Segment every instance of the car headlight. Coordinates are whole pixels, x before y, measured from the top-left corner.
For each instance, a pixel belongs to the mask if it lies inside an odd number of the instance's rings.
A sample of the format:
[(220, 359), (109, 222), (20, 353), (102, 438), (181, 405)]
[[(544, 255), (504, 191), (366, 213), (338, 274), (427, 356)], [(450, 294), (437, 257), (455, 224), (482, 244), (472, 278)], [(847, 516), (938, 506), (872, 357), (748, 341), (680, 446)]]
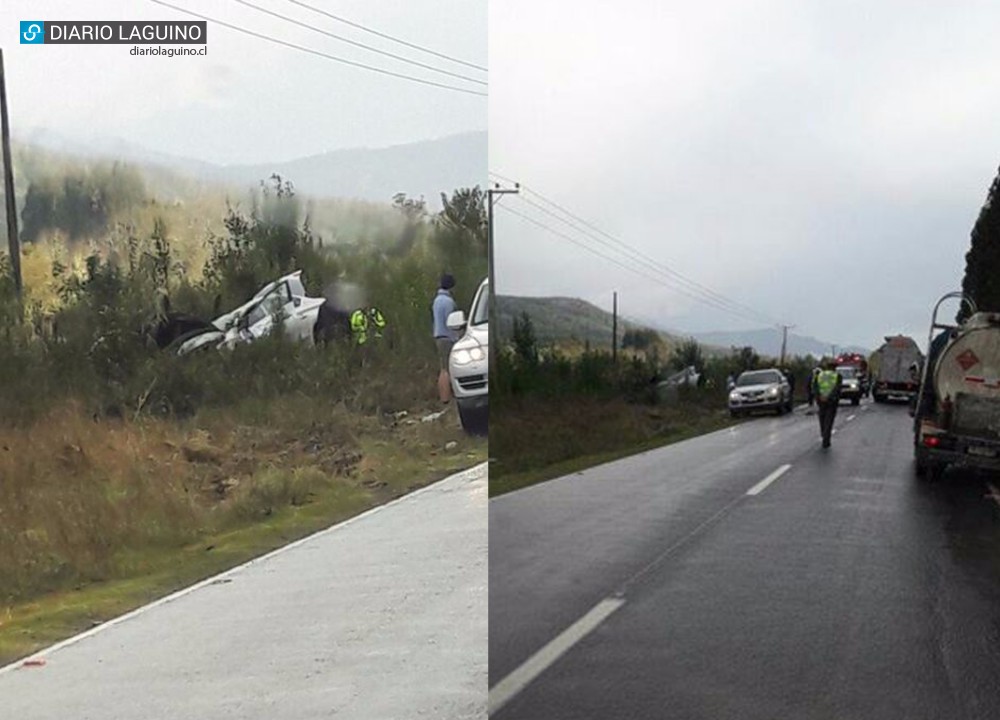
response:
[(778, 396), (780, 392), (778, 388), (772, 388), (768, 390), (768, 394), (771, 396)]
[(482, 346), (474, 341), (470, 342), (466, 341), (456, 344), (452, 351), (451, 360), (456, 365), (466, 365), (472, 362), (482, 361), (486, 358), (486, 354)]
[(737, 401), (741, 398), (740, 397), (739, 393), (735, 392), (731, 392), (728, 398), (732, 401)]

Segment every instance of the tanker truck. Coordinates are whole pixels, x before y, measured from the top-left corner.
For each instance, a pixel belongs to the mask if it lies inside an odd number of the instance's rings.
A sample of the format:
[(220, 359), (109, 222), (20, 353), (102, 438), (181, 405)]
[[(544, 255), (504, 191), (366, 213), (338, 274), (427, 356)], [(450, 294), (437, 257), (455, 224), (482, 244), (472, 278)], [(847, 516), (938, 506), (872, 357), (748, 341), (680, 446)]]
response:
[[(913, 411), (914, 429), (915, 469), (918, 476), (940, 477), (947, 467), (954, 466), (1000, 473), (1000, 312), (978, 312), (973, 302), (960, 293), (950, 293), (937, 302), (932, 316), (928, 356), (923, 368), (920, 386)], [(958, 325), (938, 323), (937, 314), (941, 303), (950, 298), (959, 298), (969, 309), (968, 319)]]
[(907, 335), (885, 336), (885, 343), (872, 354), (869, 362), (872, 378), (872, 395), (875, 402), (883, 402), (891, 398), (898, 398), (910, 401), (917, 393), (919, 377), (918, 373), (923, 366), (924, 358), (916, 342)]

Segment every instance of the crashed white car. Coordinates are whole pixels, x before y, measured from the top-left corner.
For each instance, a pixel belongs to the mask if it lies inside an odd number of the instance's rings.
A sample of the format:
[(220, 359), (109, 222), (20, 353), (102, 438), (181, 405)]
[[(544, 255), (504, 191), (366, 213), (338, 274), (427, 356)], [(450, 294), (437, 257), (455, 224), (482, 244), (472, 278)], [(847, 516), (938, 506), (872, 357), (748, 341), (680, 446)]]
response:
[(486, 434), (488, 423), (488, 351), (489, 287), (488, 280), (484, 280), (480, 285), (473, 301), (468, 320), (461, 310), (451, 313), (447, 319), (447, 325), (451, 330), (464, 331), (464, 335), (453, 345), (449, 359), (449, 371), (453, 392), (463, 428), (469, 433)]
[(213, 329), (198, 331), (180, 339), (176, 345), (177, 355), (185, 355), (204, 347), (221, 347), (230, 349), (239, 344), (252, 341), (268, 335), (280, 321), (288, 337), (293, 340), (314, 343), (314, 332), (325, 298), (308, 297), (301, 279), (301, 270), (287, 275), (266, 285), (244, 304), (212, 321)]

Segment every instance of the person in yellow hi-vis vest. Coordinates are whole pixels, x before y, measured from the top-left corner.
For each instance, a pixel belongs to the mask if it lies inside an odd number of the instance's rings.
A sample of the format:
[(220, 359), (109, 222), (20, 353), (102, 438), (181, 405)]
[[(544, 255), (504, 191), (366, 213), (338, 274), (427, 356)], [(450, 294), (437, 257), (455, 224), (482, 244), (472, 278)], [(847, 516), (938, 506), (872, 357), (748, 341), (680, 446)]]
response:
[(380, 309), (374, 306), (367, 308), (359, 308), (350, 315), (350, 325), (353, 338), (356, 345), (364, 345), (371, 339), (381, 339), (387, 324), (386, 318)]
[(387, 324), (386, 318), (379, 308), (373, 306), (368, 309), (368, 318), (369, 326), (372, 330), (372, 334), (374, 338), (379, 339), (383, 338), (383, 331)]
[(842, 377), (836, 370), (835, 362), (830, 358), (823, 362), (822, 369), (814, 375), (812, 382), (813, 388), (813, 394), (817, 402), (822, 443), (822, 448), (830, 448), (832, 431), (839, 403), (842, 381)]
[(368, 313), (363, 309), (357, 309), (350, 315), (350, 326), (353, 338), (356, 345), (364, 345), (368, 339), (368, 332), (369, 322)]

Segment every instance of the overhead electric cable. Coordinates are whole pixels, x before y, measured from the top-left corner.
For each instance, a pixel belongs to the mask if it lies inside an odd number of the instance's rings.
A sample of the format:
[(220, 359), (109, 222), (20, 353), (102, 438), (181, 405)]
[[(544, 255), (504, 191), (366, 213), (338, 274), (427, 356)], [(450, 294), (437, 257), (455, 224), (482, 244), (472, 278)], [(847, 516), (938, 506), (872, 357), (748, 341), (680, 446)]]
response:
[(714, 304), (723, 305), (745, 317), (753, 316), (756, 321), (760, 322), (771, 323), (771, 319), (762, 313), (736, 302), (689, 279), (625, 243), (618, 243), (620, 249), (564, 218), (525, 197), (520, 198), (527, 204), (575, 229), (611, 251), (620, 253), (629, 257), (635, 262), (650, 267), (653, 271), (663, 275), (673, 283), (679, 283), (693, 293), (711, 300)]
[(373, 52), (438, 73), (486, 86), (487, 82), (476, 78), (442, 69), (356, 41), (322, 29), (309, 24), (259, 6), (246, 0), (233, 0), (237, 3), (312, 31), (363, 49)]
[(618, 258), (605, 254), (594, 248), (525, 214), (506, 206), (500, 206), (500, 209), (517, 216), (595, 255), (616, 265), (621, 268), (643, 277), (671, 290), (715, 309), (746, 320), (759, 321), (759, 320), (714, 301), (707, 297), (694, 294), (681, 287), (670, 284), (661, 276), (650, 274), (643, 269), (627, 265)]
[(426, 85), (484, 97), (487, 97), (487, 93), (415, 77), (339, 57), (310, 48), (292, 43), (244, 28), (159, 0), (150, 0), (150, 2), (170, 8), (191, 16), (199, 18), (275, 44), (298, 50), (344, 64), (364, 69), (378, 73)]
[[(519, 199), (557, 219), (604, 246), (617, 252), (625, 252), (635, 261), (648, 264), (660, 272), (670, 276), (676, 281), (683, 283), (695, 293), (711, 298), (714, 302), (724, 304), (746, 317), (748, 313), (754, 316), (755, 321), (781, 325), (769, 316), (749, 306), (732, 299), (674, 270), (669, 266), (631, 246), (527, 186), (521, 184), (522, 190), (546, 203), (593, 232), (589, 232), (570, 221), (531, 201), (522, 195)], [(621, 249), (612, 248), (606, 241), (594, 236), (593, 231), (611, 241)], [(501, 174), (491, 171), (490, 174), (505, 181), (511, 182)]]
[(315, 7), (299, 0), (288, 0), (289, 2), (325, 16), (339, 22), (402, 45), (417, 50), (472, 68), (488, 72), (486, 67), (462, 60), (401, 39), (385, 33), (378, 31)]

